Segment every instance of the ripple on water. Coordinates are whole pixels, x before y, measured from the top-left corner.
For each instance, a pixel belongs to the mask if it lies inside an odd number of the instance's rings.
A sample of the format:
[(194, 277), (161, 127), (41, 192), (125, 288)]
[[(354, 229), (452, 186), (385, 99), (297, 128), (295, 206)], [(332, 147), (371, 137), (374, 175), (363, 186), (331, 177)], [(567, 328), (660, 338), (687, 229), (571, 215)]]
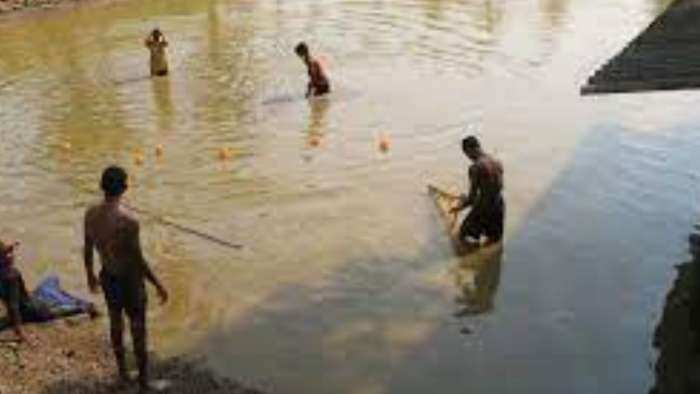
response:
[[(0, 204), (3, 221), (22, 230), (25, 244), (41, 245), (32, 256), (57, 261), (52, 268), (68, 278), (79, 275), (80, 218), (85, 205), (96, 197), (100, 169), (111, 162), (125, 165), (133, 178), (128, 199), (140, 207), (247, 247), (236, 253), (158, 224), (144, 215), (145, 250), (172, 289), (173, 304), (152, 310), (157, 347), (213, 349), (220, 372), (274, 380), (286, 392), (357, 392), (367, 386), (378, 392), (501, 392), (511, 390), (593, 392), (573, 374), (583, 363), (591, 375), (612, 388), (607, 360), (614, 359), (637, 393), (644, 379), (633, 373), (641, 349), (623, 344), (607, 353), (608, 339), (624, 334), (610, 317), (621, 309), (625, 322), (643, 320), (647, 311), (635, 297), (622, 302), (597, 302), (641, 289), (645, 305), (652, 305), (669, 254), (660, 245), (673, 242), (687, 213), (685, 198), (698, 175), (693, 165), (698, 138), (686, 121), (697, 101), (690, 96), (636, 100), (612, 99), (592, 104), (561, 93), (574, 84), (577, 50), (595, 51), (632, 18), (637, 29), (640, 3), (570, 0), (533, 2), (433, 0), (385, 1), (235, 1), (175, 0), (150, 2), (108, 13), (92, 8), (26, 25), (0, 26), (0, 71)], [(489, 295), (488, 314), (463, 319), (467, 327), (478, 327), (467, 342), (452, 325), (459, 270), (475, 293), (481, 287), (479, 274), (453, 259), (444, 231), (424, 190), (429, 181), (464, 191), (467, 162), (458, 146), (461, 137), (475, 131), (506, 163), (509, 227), (499, 288)], [(303, 39), (328, 63), (336, 90), (325, 106), (301, 100), (307, 76), (292, 47)], [(158, 23), (170, 40), (171, 76), (151, 80), (142, 37)], [(583, 362), (576, 352), (589, 343), (601, 356), (587, 352)], [(603, 14), (619, 25), (589, 22)], [(382, 137), (389, 143), (385, 153), (377, 143)], [(542, 354), (557, 355), (556, 362), (541, 359)], [(642, 338), (642, 328), (629, 335)], [(639, 228), (623, 228), (629, 220)], [(153, 151), (163, 145), (161, 158)]]

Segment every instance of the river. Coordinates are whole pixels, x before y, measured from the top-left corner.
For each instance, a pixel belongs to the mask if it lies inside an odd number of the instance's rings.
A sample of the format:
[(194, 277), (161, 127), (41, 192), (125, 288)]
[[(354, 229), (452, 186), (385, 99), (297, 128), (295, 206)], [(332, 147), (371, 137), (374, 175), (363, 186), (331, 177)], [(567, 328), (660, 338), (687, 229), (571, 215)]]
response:
[[(665, 1), (543, 0), (338, 0), (314, 1), (127, 0), (108, 5), (61, 10), (0, 21), (0, 232), (23, 241), (21, 265), (31, 283), (50, 273), (58, 273), (68, 290), (86, 292), (81, 260), (82, 216), (86, 206), (99, 198), (97, 184), (101, 170), (110, 163), (123, 164), (131, 174), (130, 203), (184, 225), (246, 246), (239, 252), (160, 224), (152, 216), (142, 216), (144, 251), (171, 291), (172, 303), (149, 308), (152, 347), (160, 354), (205, 354), (214, 371), (280, 393), (641, 393), (649, 388), (653, 375), (651, 337), (676, 265), (687, 258), (686, 237), (698, 213), (699, 96), (693, 91), (581, 97), (578, 88), (593, 71), (623, 47), (663, 9)], [(428, 182), (464, 191), (468, 164), (460, 150), (460, 139), (471, 131), (479, 134), (487, 151), (495, 153), (506, 167), (507, 230), (503, 250), (486, 250), (461, 261), (453, 255), (442, 224), (425, 189)], [(306, 74), (292, 47), (304, 39), (329, 68), (335, 92), (326, 100), (303, 101)], [(171, 76), (150, 80), (143, 37), (157, 25), (167, 36)], [(378, 140), (386, 140), (389, 150), (379, 150)]]

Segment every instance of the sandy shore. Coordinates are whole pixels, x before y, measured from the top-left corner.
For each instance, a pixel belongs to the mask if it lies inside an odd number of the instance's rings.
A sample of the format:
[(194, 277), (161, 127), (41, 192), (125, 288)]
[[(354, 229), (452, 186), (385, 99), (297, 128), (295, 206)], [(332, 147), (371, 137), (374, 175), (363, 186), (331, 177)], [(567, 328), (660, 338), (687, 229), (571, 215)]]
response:
[[(8, 341), (14, 337), (9, 329), (0, 334), (0, 394), (65, 394), (138, 393), (136, 385), (121, 387), (115, 386), (114, 363), (103, 321), (90, 321), (85, 317), (66, 320), (40, 325), (27, 325), (27, 331), (33, 343), (28, 345)], [(215, 377), (202, 366), (201, 360), (188, 360), (184, 358), (158, 359), (157, 355), (151, 355), (151, 379), (168, 386), (157, 392), (168, 393), (220, 393), (249, 394), (262, 393), (257, 390), (244, 387), (236, 382)]]

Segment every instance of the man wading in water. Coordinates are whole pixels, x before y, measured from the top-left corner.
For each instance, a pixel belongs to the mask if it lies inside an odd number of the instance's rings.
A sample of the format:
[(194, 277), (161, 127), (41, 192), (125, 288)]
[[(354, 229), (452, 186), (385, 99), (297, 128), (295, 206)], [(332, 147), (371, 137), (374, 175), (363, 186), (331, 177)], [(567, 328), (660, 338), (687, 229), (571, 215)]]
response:
[(307, 68), (309, 80), (305, 97), (317, 96), (321, 96), (330, 92), (330, 84), (325, 71), (318, 60), (311, 56), (307, 43), (301, 42), (295, 48), (296, 53), (304, 62)]
[(140, 389), (144, 391), (148, 389), (147, 359), (147, 334), (145, 317), (147, 302), (144, 278), (153, 284), (162, 303), (167, 302), (168, 293), (154, 274), (142, 253), (139, 234), (139, 222), (123, 211), (120, 205), (121, 197), (127, 189), (127, 174), (121, 167), (109, 167), (102, 173), (101, 186), (105, 197), (103, 202), (88, 209), (85, 216), (85, 234), (84, 257), (88, 285), (91, 291), (98, 292), (98, 280), (93, 271), (93, 249), (97, 248), (102, 266), (99, 278), (109, 312), (111, 339), (117, 364), (120, 380), (124, 383), (128, 381), (123, 340), (124, 323), (123, 312), (127, 315), (130, 325), (134, 351), (138, 365)]
[(450, 211), (455, 214), (469, 207), (473, 207), (460, 227), (459, 239), (467, 245), (476, 246), (480, 244), (482, 234), (487, 238), (487, 244), (499, 242), (502, 238), (504, 228), (505, 204), (502, 196), (503, 182), (503, 168), (500, 162), (483, 151), (477, 138), (473, 136), (468, 136), (462, 140), (462, 148), (464, 153), (473, 162), (469, 169), (470, 189), (468, 196), (461, 195), (459, 203)]
[(168, 66), (165, 53), (165, 49), (168, 45), (168, 43), (160, 30), (156, 28), (149, 35), (145, 40), (145, 46), (150, 50), (150, 76), (166, 76), (168, 73)]

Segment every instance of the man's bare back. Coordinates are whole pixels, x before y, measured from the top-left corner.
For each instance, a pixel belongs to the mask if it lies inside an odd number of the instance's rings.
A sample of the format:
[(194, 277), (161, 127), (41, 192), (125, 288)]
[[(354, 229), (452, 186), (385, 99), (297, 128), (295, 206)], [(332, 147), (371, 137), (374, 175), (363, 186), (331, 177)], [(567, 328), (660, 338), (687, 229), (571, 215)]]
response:
[(490, 244), (501, 240), (503, 235), (505, 215), (505, 203), (502, 196), (504, 171), (501, 162), (483, 151), (477, 138), (473, 136), (469, 136), (462, 141), (462, 148), (464, 153), (473, 162), (469, 170), (470, 190), (468, 195), (463, 195), (459, 202), (451, 211), (455, 214), (468, 207), (472, 208), (460, 227), (460, 239), (465, 240), (469, 239), (479, 244), (482, 235), (486, 236)]
[(139, 271), (143, 261), (139, 243), (139, 224), (137, 220), (123, 210), (121, 206), (107, 202), (103, 202), (90, 208), (87, 212), (85, 218), (85, 234), (93, 243), (99, 254), (103, 269), (113, 275), (121, 276)]
[(500, 198), (503, 187), (503, 166), (498, 160), (484, 152), (469, 169), (471, 183), (478, 188), (478, 197), (474, 204), (478, 204), (479, 200), (493, 202), (496, 198)]

